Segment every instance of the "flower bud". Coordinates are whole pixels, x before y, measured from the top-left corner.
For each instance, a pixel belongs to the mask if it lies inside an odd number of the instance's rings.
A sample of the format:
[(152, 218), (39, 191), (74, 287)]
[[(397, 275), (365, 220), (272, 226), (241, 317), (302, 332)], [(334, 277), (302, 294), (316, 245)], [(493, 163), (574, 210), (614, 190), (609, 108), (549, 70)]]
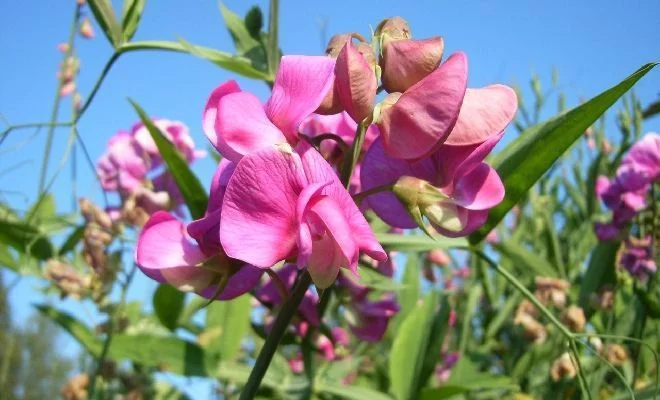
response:
[(87, 39), (93, 39), (95, 36), (94, 30), (89, 19), (85, 18), (82, 22), (80, 26), (79, 32), (81, 36)]
[(61, 86), (60, 91), (60, 95), (61, 97), (65, 97), (70, 95), (75, 91), (76, 87), (76, 86), (75, 82), (71, 81), (66, 83), (65, 83)]
[(573, 379), (577, 374), (574, 361), (568, 353), (564, 353), (559, 358), (555, 360), (551, 368), (550, 373), (553, 381), (557, 382), (565, 378), (569, 379)]
[[(375, 101), (377, 88), (378, 84), (373, 65), (370, 61), (375, 62), (375, 56), (369, 47), (360, 46), (359, 49), (348, 40), (338, 55), (335, 70), (335, 87), (336, 93), (342, 106), (355, 122), (360, 123), (365, 119), (371, 117)], [(364, 54), (368, 54), (366, 58)]]
[(69, 46), (68, 43), (59, 43), (57, 46), (58, 51), (63, 52), (61, 53), (65, 53), (69, 50)]
[(441, 266), (446, 266), (450, 264), (451, 260), (444, 250), (440, 249), (435, 249), (427, 252), (427, 260), (432, 263)]
[(337, 58), (341, 50), (347, 42), (351, 40), (351, 36), (350, 32), (345, 34), (337, 34), (331, 37), (330, 41), (329, 41), (325, 52), (329, 57), (333, 58)]
[(76, 376), (72, 378), (62, 387), (61, 392), (62, 398), (66, 400), (83, 400), (87, 398), (87, 388), (89, 384), (89, 376), (85, 373)]
[(404, 40), (412, 37), (409, 26), (406, 20), (399, 16), (395, 16), (384, 20), (378, 25), (375, 32), (374, 31), (375, 36), (380, 37), (381, 42), (383, 45), (387, 43), (391, 40)]
[(628, 355), (624, 347), (618, 344), (607, 344), (603, 350), (604, 356), (607, 360), (615, 366), (622, 366), (628, 359)]
[(389, 92), (403, 92), (427, 76), (439, 66), (442, 58), (444, 47), (444, 41), (440, 36), (428, 39), (420, 40), (405, 39), (407, 40), (391, 40), (383, 44), (380, 65), (382, 72), (382, 79), (383, 87)]
[(577, 306), (573, 305), (567, 308), (562, 314), (562, 318), (563, 322), (567, 325), (570, 330), (574, 332), (583, 332), (586, 322), (586, 318), (583, 309)]

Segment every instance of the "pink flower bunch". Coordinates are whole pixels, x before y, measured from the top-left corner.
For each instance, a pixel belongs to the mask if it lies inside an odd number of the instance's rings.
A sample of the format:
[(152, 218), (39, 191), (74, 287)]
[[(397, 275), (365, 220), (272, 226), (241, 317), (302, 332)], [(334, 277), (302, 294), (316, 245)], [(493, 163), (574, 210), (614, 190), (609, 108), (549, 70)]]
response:
[[(161, 210), (177, 209), (182, 203), (182, 197), (171, 176), (162, 168), (163, 162), (155, 143), (143, 123), (136, 123), (129, 132), (121, 131), (110, 138), (106, 151), (99, 159), (97, 163), (97, 172), (104, 190), (118, 193), (125, 204), (129, 198), (148, 214)], [(175, 146), (189, 162), (204, 156), (206, 152), (197, 150), (186, 126), (179, 122), (162, 119), (157, 119), (153, 122)]]
[[(649, 194), (652, 186), (660, 181), (660, 135), (656, 133), (648, 133), (643, 138), (633, 145), (625, 156), (612, 179), (602, 176), (598, 177), (595, 189), (597, 194), (608, 209), (612, 210), (612, 217), (609, 223), (595, 223), (595, 232), (600, 240), (611, 240), (619, 238), (627, 234), (632, 228), (635, 217), (649, 207)], [(656, 265), (651, 256), (650, 241), (644, 238), (632, 240), (628, 238), (625, 242), (625, 249), (620, 263), (633, 275), (642, 279), (656, 269)], [(651, 203), (658, 199), (650, 199)]]
[[(351, 299), (346, 308), (351, 315), (350, 328), (361, 340), (376, 341), (383, 337), (390, 318), (398, 311), (398, 305), (390, 296), (375, 300), (369, 294), (369, 289), (347, 284), (345, 274), (357, 275), (358, 260), (369, 257), (377, 268), (393, 274), (393, 267), (362, 212), (369, 207), (393, 228), (416, 228), (404, 196), (387, 191), (374, 194), (358, 207), (350, 193), (403, 183), (404, 191), (423, 189), (422, 203), (415, 204), (439, 232), (452, 236), (468, 235), (484, 223), (489, 209), (503, 200), (504, 188), (497, 172), (483, 161), (502, 136), (517, 109), (516, 94), (507, 86), (497, 85), (468, 90), (466, 55), (457, 52), (442, 63), (443, 39), (412, 40), (406, 23), (400, 18), (390, 18), (379, 25), (372, 44), (358, 34), (336, 35), (330, 42), (326, 56), (283, 56), (269, 97), (264, 103), (256, 96), (242, 90), (235, 81), (225, 82), (212, 91), (203, 112), (203, 127), (207, 137), (223, 158), (212, 182), (209, 207), (203, 219), (186, 224), (165, 213), (154, 214), (143, 230), (137, 248), (137, 263), (150, 276), (205, 294), (237, 284), (237, 274), (247, 274), (239, 293), (252, 284), (253, 293), (263, 304), (275, 306), (283, 300), (282, 289), (290, 290), (300, 270), (306, 269), (319, 290), (330, 287), (339, 276)], [(108, 186), (124, 191), (142, 184), (147, 170), (158, 163), (136, 131), (116, 139), (123, 157), (108, 154), (102, 168)], [(318, 326), (317, 295), (310, 290), (298, 312), (303, 322)], [(260, 285), (260, 271), (268, 271), (272, 279)], [(390, 93), (377, 105), (376, 100), (381, 89)], [(181, 153), (194, 158), (194, 151), (184, 146)], [(271, 267), (284, 263), (284, 267), (274, 271)], [(177, 144), (178, 136), (171, 132), (171, 139)]]

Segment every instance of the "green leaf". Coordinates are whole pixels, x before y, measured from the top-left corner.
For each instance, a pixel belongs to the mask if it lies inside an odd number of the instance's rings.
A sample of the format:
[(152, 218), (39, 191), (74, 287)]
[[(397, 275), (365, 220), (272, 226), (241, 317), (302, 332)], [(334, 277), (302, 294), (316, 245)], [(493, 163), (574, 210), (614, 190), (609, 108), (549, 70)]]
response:
[(176, 329), (178, 325), (179, 318), (183, 310), (185, 299), (185, 293), (178, 290), (170, 285), (160, 284), (153, 295), (153, 302), (154, 312), (160, 322), (167, 328), (172, 331)]
[(75, 246), (83, 239), (85, 229), (85, 225), (81, 225), (74, 229), (71, 233), (66, 239), (58, 251), (58, 255), (62, 256), (66, 254), (75, 249)]
[(193, 219), (198, 219), (203, 217), (207, 207), (208, 199), (206, 195), (206, 191), (198, 179), (191, 171), (187, 162), (174, 146), (153, 123), (141, 107), (132, 100), (129, 99), (134, 108), (155, 142), (159, 152), (183, 197)]
[(0, 266), (4, 266), (16, 272), (19, 272), (19, 267), (17, 262), (7, 246), (3, 245), (0, 245)]
[(580, 284), (579, 304), (584, 310), (588, 310), (590, 295), (598, 291), (605, 283), (615, 284), (616, 280), (616, 270), (615, 265), (616, 259), (616, 255), (620, 245), (619, 241), (604, 241), (599, 243), (592, 252), (589, 264), (583, 277)]
[(376, 237), (380, 244), (388, 251), (392, 250), (406, 252), (422, 252), (434, 249), (444, 249), (456, 247), (467, 247), (469, 242), (464, 238), (448, 238), (439, 236), (432, 238), (422, 235), (402, 235), (382, 233), (376, 233)]
[(0, 242), (4, 243), (21, 253), (39, 260), (46, 260), (52, 257), (54, 253), (52, 243), (45, 237), (35, 227), (19, 222), (11, 222), (4, 220), (0, 220)]
[(203, 339), (207, 344), (206, 349), (212, 353), (219, 354), (223, 361), (229, 361), (235, 358), (241, 346), (242, 339), (246, 336), (250, 329), (250, 321), (251, 299), (250, 295), (243, 295), (230, 301), (216, 301), (212, 303), (207, 307), (206, 323), (206, 329), (202, 334), (207, 336)]
[(103, 31), (105, 35), (113, 47), (117, 48), (123, 41), (123, 39), (120, 25), (118, 23), (110, 1), (108, 0), (88, 0), (87, 2), (93, 14), (95, 19)]
[(264, 22), (263, 21), (263, 15), (261, 9), (257, 6), (253, 6), (247, 13), (244, 19), (245, 26), (252, 37), (256, 39), (256, 40), (260, 40)]
[(378, 272), (373, 268), (365, 266), (359, 265), (358, 270), (359, 277), (352, 274), (346, 274), (346, 277), (357, 284), (366, 286), (372, 289), (382, 291), (397, 291), (402, 289), (402, 286), (396, 283), (393, 279)]
[(370, 388), (362, 386), (351, 386), (340, 383), (335, 383), (327, 382), (323, 380), (319, 380), (315, 385), (314, 390), (318, 393), (323, 393), (332, 395), (342, 399), (353, 400), (363, 400), (367, 399), (372, 400), (392, 400), (392, 397), (386, 394)]
[(273, 80), (273, 75), (267, 72), (262, 71), (258, 69), (253, 65), (253, 61), (245, 56), (235, 55), (217, 50), (193, 45), (183, 39), (179, 39), (181, 46), (189, 53), (193, 55), (209, 61), (226, 70), (236, 73), (245, 77), (267, 81), (269, 82)]
[[(257, 69), (265, 72), (267, 69), (267, 56), (265, 52), (265, 48), (260, 38), (263, 22), (260, 9), (256, 6), (251, 9), (244, 20), (237, 15), (222, 4), (221, 3), (220, 8), (225, 24), (229, 31), (235, 46), (237, 52), (240, 56), (244, 56), (252, 61), (252, 65)], [(248, 20), (250, 24), (248, 27)]]
[(438, 302), (439, 293), (432, 291), (425, 299), (422, 305), (409, 314), (400, 327), (394, 340), (389, 359), (389, 373), (391, 384), (391, 390), (397, 399), (402, 400), (415, 399), (421, 386), (425, 383), (421, 381), (421, 372), (424, 365), (428, 345), (433, 326), (433, 318)]
[(434, 373), (437, 363), (439, 354), (441, 354), (445, 336), (449, 327), (449, 319), (451, 311), (450, 305), (446, 296), (443, 296), (440, 308), (433, 319), (431, 330), (429, 336), (429, 342), (425, 351), (425, 355), (424, 360), (420, 374), (420, 390)]
[(127, 42), (131, 40), (135, 33), (138, 27), (146, 1), (147, 0), (124, 0), (122, 11), (122, 35), (124, 41)]
[(397, 295), (400, 308), (399, 312), (396, 314), (393, 325), (396, 327), (395, 332), (401, 324), (415, 307), (420, 297), (420, 288), (421, 284), (420, 277), (419, 258), (416, 253), (408, 253), (403, 277), (402, 281), (403, 287)]
[[(108, 357), (119, 360), (127, 359), (149, 367), (156, 367), (162, 370), (185, 376), (207, 376), (214, 368), (214, 358), (207, 356), (199, 346), (173, 336), (158, 336), (147, 334), (128, 335), (124, 334), (114, 334), (108, 352)], [(70, 315), (45, 305), (40, 305), (35, 307), (44, 315), (52, 320), (63, 328), (69, 333), (91, 354), (96, 357), (100, 356), (103, 345), (100, 340), (96, 338), (90, 329)]]
[(641, 78), (653, 68), (658, 63), (648, 63), (620, 83), (588, 101), (566, 112), (525, 130), (500, 153), (493, 159), (493, 163), (504, 183), (506, 194), (504, 200), (496, 207), (490, 210), (487, 222), (481, 229), (470, 236), (470, 243), (480, 242), (502, 219), (506, 214), (553, 164), (583, 133), (592, 124), (611, 106), (622, 96)]
[(534, 252), (525, 248), (521, 245), (511, 240), (506, 240), (492, 245), (504, 256), (509, 258), (518, 269), (523, 271), (527, 270), (534, 273), (533, 275), (536, 275), (548, 277), (556, 277), (558, 276), (557, 272), (549, 262), (539, 256)]

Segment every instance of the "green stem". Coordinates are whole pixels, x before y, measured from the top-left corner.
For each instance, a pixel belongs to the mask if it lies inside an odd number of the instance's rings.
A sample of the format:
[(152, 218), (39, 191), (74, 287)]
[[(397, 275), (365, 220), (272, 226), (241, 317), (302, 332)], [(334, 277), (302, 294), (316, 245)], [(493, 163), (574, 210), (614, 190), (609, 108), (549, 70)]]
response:
[(358, 126), (354, 140), (349, 153), (344, 155), (344, 159), (342, 165), (340, 178), (345, 187), (349, 188), (350, 180), (361, 152), (366, 131), (369, 125), (369, 123), (362, 121)]
[(278, 28), (279, 10), (279, 0), (270, 0), (269, 15), (268, 38), (268, 49), (267, 53), (268, 59), (268, 65), (271, 76), (275, 76), (278, 69), (280, 60), (279, 41), (278, 33), (279, 27)]
[(259, 354), (245, 386), (240, 396), (240, 400), (244, 400), (253, 399), (267, 370), (277, 348), (279, 343), (304, 296), (311, 282), (311, 278), (308, 272), (304, 270), (298, 280), (288, 300), (285, 301)]
[(109, 317), (107, 329), (108, 331), (101, 353), (98, 359), (97, 367), (90, 378), (90, 384), (87, 399), (93, 399), (95, 391), (97, 378), (101, 372), (109, 351), (114, 331), (115, 324), (119, 315), (118, 311), (121, 310), (126, 300), (127, 291), (131, 283), (136, 271), (137, 264), (134, 263), (129, 272), (126, 280), (122, 286), (121, 291), (120, 299), (118, 304), (112, 311)]
[(352, 196), (355, 202), (359, 203), (371, 195), (382, 192), (389, 191), (393, 190), (394, 184), (387, 184), (385, 185), (377, 186), (365, 191), (356, 194)]
[(74, 125), (77, 121), (78, 122), (89, 106), (100, 88), (102, 83), (114, 64), (121, 54), (121, 52), (115, 52), (108, 60), (105, 65), (100, 75), (97, 79), (90, 93), (73, 120)]
[(577, 346), (574, 339), (570, 337), (569, 343), (571, 350), (574, 355), (575, 364), (577, 364), (573, 366), (576, 368), (577, 372), (578, 379), (582, 392), (585, 393), (588, 399), (592, 399), (591, 393), (589, 389), (582, 365), (580, 360), (579, 353)]
[[(633, 386), (639, 375), (639, 370), (641, 366), (641, 359), (640, 354), (641, 356), (642, 345), (638, 343), (635, 350), (634, 360), (633, 381)], [(640, 340), (644, 341), (644, 334), (647, 322), (647, 314), (643, 306), (642, 308), (641, 315), (641, 321), (638, 335), (637, 335)]]
[[(57, 117), (62, 97), (60, 93), (63, 85), (63, 80), (60, 79), (57, 86), (55, 98), (51, 112), (49, 127), (46, 141), (44, 149), (44, 154), (42, 158), (38, 190), (38, 196), (43, 193), (48, 166), (51, 150)], [(68, 42), (68, 47), (63, 57), (63, 63), (71, 56), (80, 13), (80, 7), (76, 5), (75, 8), (74, 17), (69, 34)]]

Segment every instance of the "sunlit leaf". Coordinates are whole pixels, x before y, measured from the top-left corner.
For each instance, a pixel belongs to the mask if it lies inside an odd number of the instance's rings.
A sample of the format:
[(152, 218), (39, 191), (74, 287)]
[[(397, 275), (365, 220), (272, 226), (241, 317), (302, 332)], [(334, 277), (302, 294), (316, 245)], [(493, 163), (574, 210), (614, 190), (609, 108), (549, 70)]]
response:
[(200, 219), (205, 213), (208, 201), (206, 191), (196, 176), (192, 173), (187, 162), (175, 147), (154, 124), (151, 119), (138, 104), (129, 99), (157, 146), (158, 150), (183, 197), (193, 219)]
[(110, 0), (86, 0), (98, 24), (113, 47), (117, 47), (122, 43), (123, 39), (121, 28), (117, 20)]
[(20, 222), (11, 222), (0, 219), (0, 242), (4, 243), (21, 253), (35, 258), (39, 260), (46, 260), (52, 257), (54, 253), (52, 244), (48, 239), (41, 234), (37, 228)]
[(506, 240), (492, 245), (505, 257), (509, 258), (514, 264), (518, 270), (528, 271), (533, 272), (533, 275), (549, 277), (557, 277), (558, 275), (556, 269), (546, 260), (541, 257), (536, 253), (511, 240)]
[(406, 252), (419, 252), (428, 251), (434, 249), (444, 249), (456, 247), (467, 247), (469, 242), (464, 238), (451, 238), (439, 237), (433, 238), (423, 235), (402, 235), (382, 233), (376, 233), (376, 237), (380, 244), (387, 250), (392, 250)]
[(122, 18), (121, 20), (123, 40), (126, 41), (130, 41), (134, 35), (138, 27), (146, 1), (147, 0), (124, 0), (122, 11)]
[(178, 325), (179, 318), (183, 310), (185, 299), (185, 293), (178, 290), (170, 285), (160, 284), (153, 295), (153, 302), (154, 312), (160, 322), (167, 328), (172, 331), (175, 330)]
[(250, 321), (251, 299), (250, 295), (244, 295), (230, 301), (216, 301), (210, 304), (207, 308), (205, 330), (201, 335), (207, 334), (206, 343), (205, 348), (210, 352), (219, 354), (222, 359), (228, 361), (234, 359), (241, 347), (241, 342), (250, 329)]

